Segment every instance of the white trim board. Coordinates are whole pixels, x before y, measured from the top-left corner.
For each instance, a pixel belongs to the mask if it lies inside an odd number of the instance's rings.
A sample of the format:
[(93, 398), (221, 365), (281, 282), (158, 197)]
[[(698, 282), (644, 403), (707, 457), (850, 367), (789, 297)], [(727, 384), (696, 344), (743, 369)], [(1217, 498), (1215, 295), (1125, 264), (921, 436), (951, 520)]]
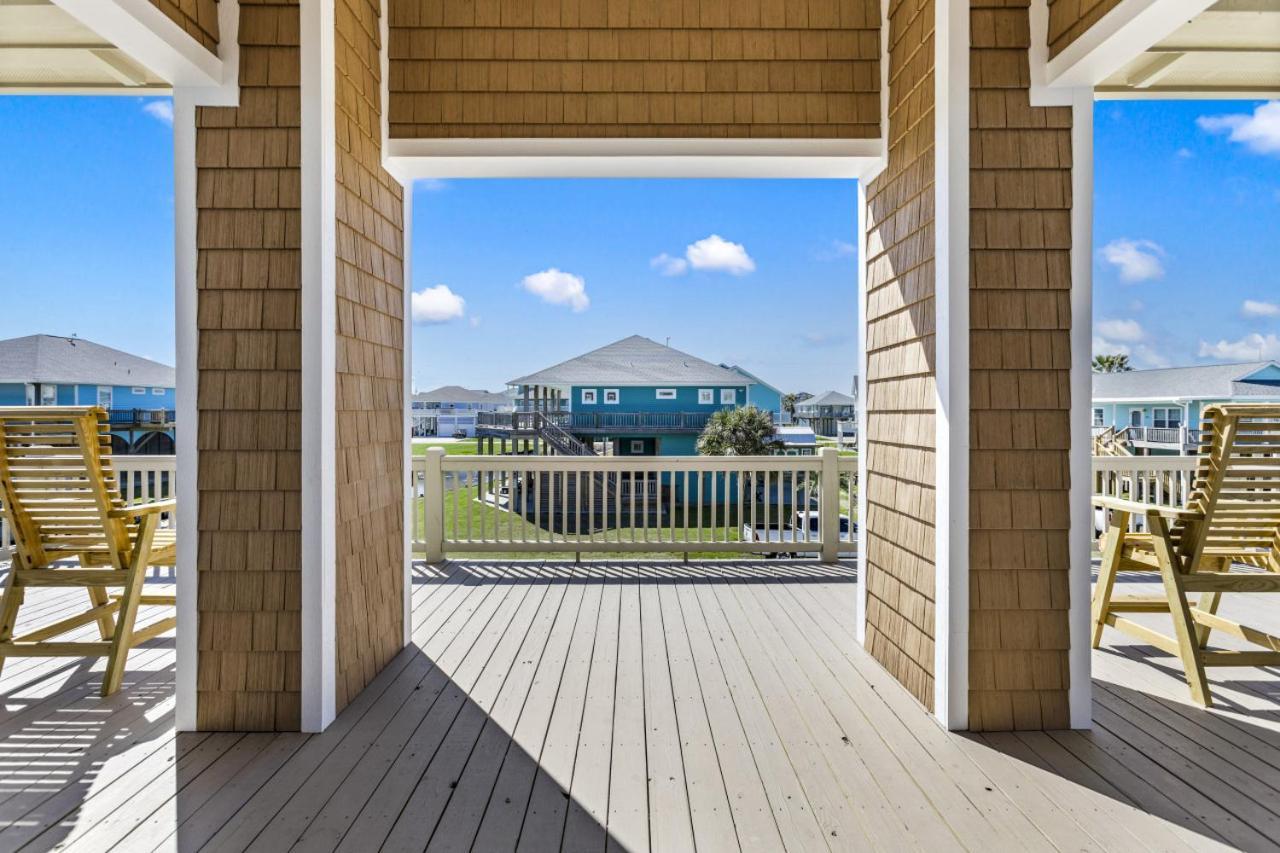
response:
[[(224, 78), (223, 59), (209, 51), (148, 0), (51, 0), (58, 6), (125, 54), (174, 86), (221, 87)], [(219, 25), (223, 22), (220, 9)]]
[(1090, 628), (1093, 516), (1091, 497), (1093, 483), (1092, 468), (1092, 334), (1093, 190), (1093, 96), (1086, 88), (1074, 91), (1072, 134), (1072, 206), (1071, 213), (1072, 247), (1070, 258), (1072, 324), (1071, 337), (1070, 485), (1069, 491), (1070, 513), (1068, 580), (1069, 584), (1069, 679), (1068, 702), (1072, 729), (1089, 729), (1092, 724), (1092, 696)]
[(857, 526), (857, 574), (855, 620), (855, 634), (858, 644), (866, 645), (867, 563), (867, 508), (868, 458), (863, 437), (867, 434), (867, 335), (866, 310), (868, 302), (867, 291), (867, 264), (868, 230), (866, 180), (859, 180), (857, 185), (858, 273), (857, 356), (858, 382), (862, 383), (857, 397), (856, 420), (859, 429), (857, 471), (859, 487), (857, 491), (856, 517), (860, 522)]
[(402, 538), (404, 575), (403, 600), (403, 646), (412, 644), (413, 534), (415, 519), (416, 492), (412, 470), (413, 389), (412, 252), (413, 187), (409, 184), (403, 188), (403, 239), (403, 379), (402, 384), (403, 406), (403, 466), (402, 483), (409, 484), (404, 491), (403, 506), (403, 534)]
[(573, 177), (742, 178), (857, 178), (881, 164), (884, 147), (880, 138), (843, 140), (713, 139), (390, 139), (384, 149), (384, 160), (389, 171), (407, 185), (411, 180), (429, 178)]
[(335, 21), (333, 0), (316, 0), (302, 4), (300, 12), (301, 74), (302, 419), (301, 489), (302, 517), (302, 615), (301, 730), (322, 732), (335, 717), (336, 643), (335, 605), (336, 585), (336, 430), (335, 426), (336, 396), (336, 186)]
[(969, 351), (970, 91), (970, 13), (968, 0), (937, 0), (935, 7), (935, 151), (939, 152), (935, 169), (935, 285), (936, 339), (935, 605), (934, 714), (950, 731), (968, 728), (969, 692)]

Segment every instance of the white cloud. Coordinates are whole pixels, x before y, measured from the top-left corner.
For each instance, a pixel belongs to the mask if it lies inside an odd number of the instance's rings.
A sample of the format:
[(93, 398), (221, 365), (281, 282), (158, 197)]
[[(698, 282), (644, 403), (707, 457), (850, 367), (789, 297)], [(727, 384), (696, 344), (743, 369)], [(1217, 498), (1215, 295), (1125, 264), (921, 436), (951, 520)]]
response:
[(171, 126), (174, 120), (174, 115), (172, 101), (168, 99), (154, 100), (145, 102), (143, 106), (143, 111), (159, 121)]
[(1197, 119), (1198, 126), (1205, 131), (1216, 134), (1226, 133), (1230, 141), (1241, 143), (1255, 153), (1280, 155), (1280, 101), (1270, 101), (1256, 107), (1252, 114), (1239, 113), (1216, 116), (1202, 116)]
[(756, 267), (754, 260), (750, 257), (743, 245), (726, 240), (715, 233), (705, 238), (689, 245), (686, 250), (686, 258), (690, 266), (695, 269), (728, 272), (735, 275), (743, 275), (754, 271)]
[(427, 192), (437, 192), (442, 191), (448, 187), (446, 180), (431, 178), (417, 180), (413, 182), (414, 189), (420, 189)]
[(1200, 341), (1199, 356), (1231, 361), (1243, 361), (1280, 359), (1280, 338), (1274, 334), (1262, 335), (1255, 332), (1234, 341), (1220, 340), (1216, 343)]
[(568, 305), (575, 313), (585, 311), (590, 303), (583, 278), (553, 267), (524, 277), (521, 284), (525, 290), (538, 296), (550, 304)]
[(828, 247), (817, 253), (817, 259), (823, 261), (832, 261), (856, 255), (856, 246), (852, 243), (837, 239), (833, 239)]
[(476, 328), (480, 327), (481, 323), (481, 318), (478, 316), (471, 316), (468, 321), (470, 328)]
[(1248, 318), (1268, 318), (1280, 316), (1280, 304), (1250, 299), (1246, 299), (1242, 304), (1241, 313)]
[(412, 294), (412, 318), (415, 323), (442, 323), (463, 317), (465, 311), (465, 300), (450, 289), (447, 285), (440, 284)]
[(1129, 356), (1135, 366), (1141, 368), (1157, 368), (1170, 366), (1170, 360), (1162, 353), (1150, 344), (1144, 343), (1124, 342), (1100, 336), (1095, 336), (1092, 341), (1092, 350), (1094, 355), (1117, 354)]
[(1145, 332), (1142, 327), (1137, 321), (1122, 319), (1100, 320), (1095, 327), (1100, 337), (1111, 341), (1128, 342), (1136, 342), (1145, 339)]
[(1122, 281), (1133, 283), (1161, 278), (1165, 272), (1161, 259), (1164, 255), (1164, 250), (1155, 242), (1148, 240), (1116, 239), (1105, 245), (1100, 251), (1103, 259), (1117, 268)]
[(1181, 159), (1189, 159), (1194, 157), (1194, 152), (1190, 149), (1186, 147), (1180, 147), (1176, 153), (1177, 157)]
[(842, 345), (849, 341), (850, 337), (848, 334), (837, 332), (811, 332), (802, 333), (802, 339), (809, 347), (820, 348), (833, 347)]
[(684, 274), (688, 268), (688, 261), (683, 258), (674, 257), (664, 252), (655, 257), (650, 260), (650, 267), (656, 269), (664, 276), (676, 276)]

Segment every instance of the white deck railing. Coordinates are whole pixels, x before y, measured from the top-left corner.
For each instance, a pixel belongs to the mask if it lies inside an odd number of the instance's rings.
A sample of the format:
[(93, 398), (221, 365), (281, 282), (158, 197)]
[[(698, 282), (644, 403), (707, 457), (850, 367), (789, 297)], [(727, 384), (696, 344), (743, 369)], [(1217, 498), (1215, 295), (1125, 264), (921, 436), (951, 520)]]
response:
[[(1194, 484), (1194, 473), (1199, 459), (1195, 456), (1096, 456), (1092, 458), (1093, 494), (1123, 498), (1149, 504), (1180, 507), (1185, 505)], [(1095, 533), (1102, 534), (1109, 526), (1109, 513), (1095, 507)], [(1130, 524), (1135, 530), (1141, 526), (1141, 519), (1131, 515)]]
[[(148, 502), (171, 498), (175, 495), (176, 455), (111, 455), (112, 466), (116, 474), (122, 497), (129, 503)], [(0, 512), (0, 562), (9, 561), (12, 543), (7, 516)]]
[(814, 555), (830, 562), (855, 550), (856, 537), (848, 510), (856, 479), (856, 459), (839, 457), (830, 447), (813, 456), (713, 457), (447, 456), (437, 447), (412, 460), (412, 488), (415, 499), (413, 549), (431, 562), (447, 554), (466, 553), (711, 552)]

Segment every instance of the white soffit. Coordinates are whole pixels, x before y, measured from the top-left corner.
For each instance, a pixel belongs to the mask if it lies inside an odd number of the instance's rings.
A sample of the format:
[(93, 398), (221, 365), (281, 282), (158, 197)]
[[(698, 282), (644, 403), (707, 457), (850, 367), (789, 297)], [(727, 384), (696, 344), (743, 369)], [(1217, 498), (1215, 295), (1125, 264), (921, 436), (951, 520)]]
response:
[(70, 91), (127, 93), (153, 90), (168, 91), (169, 84), (48, 0), (0, 0), (0, 92), (65, 92)]
[(1280, 93), (1280, 0), (1220, 0), (1099, 83), (1097, 90), (1100, 97), (1151, 96), (1197, 96), (1252, 95), (1263, 97)]

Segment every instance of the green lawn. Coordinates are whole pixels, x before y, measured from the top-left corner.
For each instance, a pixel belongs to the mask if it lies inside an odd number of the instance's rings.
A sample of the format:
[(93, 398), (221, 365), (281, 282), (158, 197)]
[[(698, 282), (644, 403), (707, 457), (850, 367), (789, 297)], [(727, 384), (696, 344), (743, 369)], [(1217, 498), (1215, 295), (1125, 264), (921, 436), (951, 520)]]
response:
[(463, 455), (477, 455), (477, 441), (473, 439), (462, 439), (460, 440), (440, 443), (415, 441), (412, 445), (412, 451), (414, 456), (424, 456), (429, 447), (442, 447), (448, 456)]

